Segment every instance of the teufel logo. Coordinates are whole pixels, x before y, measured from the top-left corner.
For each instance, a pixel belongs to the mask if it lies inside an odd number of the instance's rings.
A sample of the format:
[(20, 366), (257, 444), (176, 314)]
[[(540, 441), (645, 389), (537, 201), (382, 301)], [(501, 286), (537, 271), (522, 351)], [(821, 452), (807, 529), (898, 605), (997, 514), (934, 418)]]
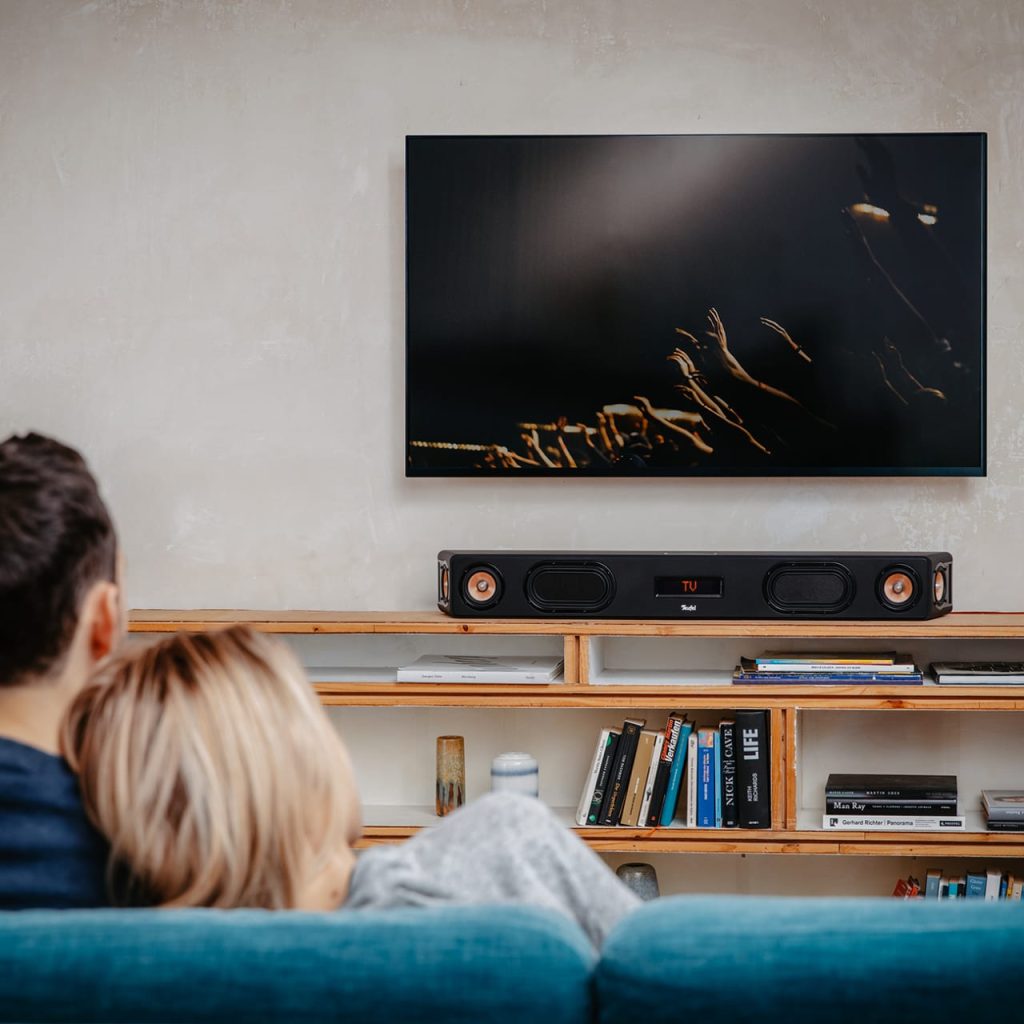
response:
[(679, 609), (684, 612), (689, 612), (696, 611), (697, 607), (695, 604), (682, 604)]

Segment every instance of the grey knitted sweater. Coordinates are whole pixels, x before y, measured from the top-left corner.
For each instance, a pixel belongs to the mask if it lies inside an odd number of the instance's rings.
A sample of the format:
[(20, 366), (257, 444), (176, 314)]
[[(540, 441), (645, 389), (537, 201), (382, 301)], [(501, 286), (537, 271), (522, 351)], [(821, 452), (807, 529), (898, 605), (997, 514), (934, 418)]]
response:
[(571, 916), (581, 927), (598, 948), (616, 921), (640, 904), (638, 898), (626, 888), (597, 855), (554, 818), (547, 806), (536, 798), (511, 794), (489, 794), (445, 818), (437, 827), (424, 830), (400, 846), (370, 848), (358, 856), (344, 909), (370, 909), (451, 904), (516, 903), (550, 907)]

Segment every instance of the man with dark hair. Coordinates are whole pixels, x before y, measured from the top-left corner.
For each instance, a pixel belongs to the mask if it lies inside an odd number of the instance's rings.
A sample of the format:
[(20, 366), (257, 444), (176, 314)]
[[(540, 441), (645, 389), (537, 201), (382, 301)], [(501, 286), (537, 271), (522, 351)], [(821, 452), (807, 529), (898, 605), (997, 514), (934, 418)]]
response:
[(76, 779), (58, 753), (58, 730), (62, 715), (97, 663), (110, 653), (123, 633), (116, 533), (87, 464), (77, 452), (51, 439), (31, 434), (0, 442), (0, 909), (91, 906), (106, 904), (104, 880), (106, 847), (84, 815)]

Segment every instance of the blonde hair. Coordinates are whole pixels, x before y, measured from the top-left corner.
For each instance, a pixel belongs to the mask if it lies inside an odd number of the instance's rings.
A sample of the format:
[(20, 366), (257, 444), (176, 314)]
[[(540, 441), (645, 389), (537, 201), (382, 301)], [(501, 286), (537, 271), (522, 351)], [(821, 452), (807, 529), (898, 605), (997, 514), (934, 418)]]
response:
[(109, 880), (116, 903), (185, 906), (289, 908), (296, 906), (303, 884), (326, 868), (359, 834), (359, 813), (348, 756), (296, 658), (284, 644), (244, 626), (211, 633), (180, 633), (119, 658), (101, 670), (73, 702), (62, 725), (62, 753), (79, 776), (87, 816), (110, 842)]

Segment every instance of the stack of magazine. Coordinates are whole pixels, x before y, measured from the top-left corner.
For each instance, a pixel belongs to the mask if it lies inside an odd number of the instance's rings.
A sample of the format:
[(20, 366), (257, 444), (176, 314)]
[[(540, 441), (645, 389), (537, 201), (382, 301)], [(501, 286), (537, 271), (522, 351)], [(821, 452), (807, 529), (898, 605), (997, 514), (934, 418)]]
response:
[(760, 684), (919, 684), (923, 683), (923, 676), (909, 655), (892, 653), (769, 652), (755, 659), (742, 658), (733, 676), (733, 682), (741, 685)]
[(982, 805), (988, 827), (989, 831), (1009, 832), (1024, 832), (1024, 791), (1014, 790), (982, 790)]
[(962, 831), (965, 827), (965, 818), (958, 814), (957, 776), (910, 775), (830, 774), (826, 784), (826, 804), (822, 827), (827, 830), (889, 831)]
[(425, 655), (408, 665), (399, 667), (397, 673), (397, 682), (477, 683), (550, 683), (558, 679), (563, 671), (564, 659), (556, 656), (480, 656), (458, 655)]

